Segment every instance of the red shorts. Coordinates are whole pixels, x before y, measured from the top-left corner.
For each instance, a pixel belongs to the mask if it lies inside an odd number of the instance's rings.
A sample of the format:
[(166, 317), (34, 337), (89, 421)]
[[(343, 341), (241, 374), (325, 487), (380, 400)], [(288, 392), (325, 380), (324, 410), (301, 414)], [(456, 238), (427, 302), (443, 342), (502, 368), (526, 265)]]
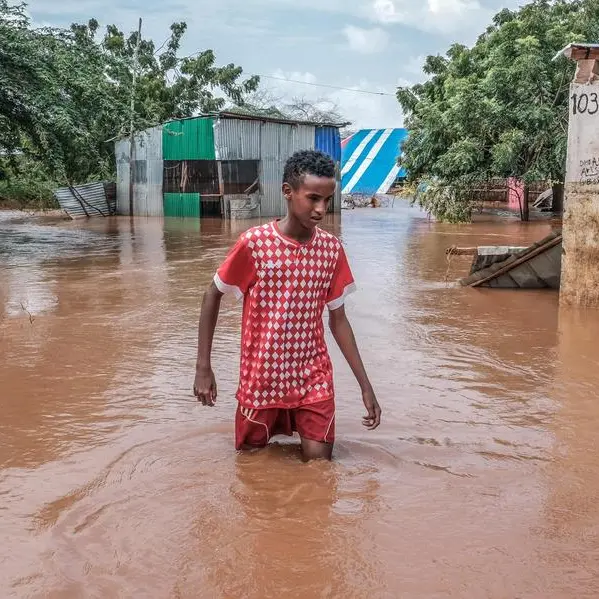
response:
[(302, 438), (323, 443), (333, 444), (335, 433), (335, 404), (334, 399), (298, 407), (293, 409), (273, 408), (254, 410), (238, 405), (235, 421), (235, 445), (237, 450), (247, 447), (265, 447), (274, 435), (284, 435), (291, 436), (295, 430)]

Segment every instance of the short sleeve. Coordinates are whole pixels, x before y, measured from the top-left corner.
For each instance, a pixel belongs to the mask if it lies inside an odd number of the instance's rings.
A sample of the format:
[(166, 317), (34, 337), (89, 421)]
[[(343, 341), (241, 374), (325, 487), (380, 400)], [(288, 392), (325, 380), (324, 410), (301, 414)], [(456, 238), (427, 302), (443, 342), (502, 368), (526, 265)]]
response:
[(336, 265), (327, 296), (326, 302), (328, 307), (331, 311), (339, 309), (344, 305), (346, 297), (356, 290), (356, 285), (343, 247), (340, 247)]
[(245, 238), (242, 236), (230, 250), (225, 260), (218, 269), (213, 281), (221, 293), (226, 294), (232, 294), (240, 300), (246, 294), (256, 279), (256, 270), (254, 261), (250, 250), (247, 245)]

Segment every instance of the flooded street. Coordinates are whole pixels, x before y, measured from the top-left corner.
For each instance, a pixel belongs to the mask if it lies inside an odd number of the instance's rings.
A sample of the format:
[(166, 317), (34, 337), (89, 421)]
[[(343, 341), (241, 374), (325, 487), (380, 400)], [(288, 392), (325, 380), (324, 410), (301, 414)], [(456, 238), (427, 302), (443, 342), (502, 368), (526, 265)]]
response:
[(471, 257), (445, 258), (449, 245), (525, 245), (547, 235), (548, 223), (485, 222), (464, 226), (434, 224), (417, 210), (398, 205), (393, 209), (348, 211), (326, 224), (344, 243), (360, 290), (348, 300), (348, 312), (383, 411), (382, 428), (371, 434), (361, 426), (363, 407), (356, 383), (337, 349), (331, 345), (337, 384), (337, 440), (334, 463), (301, 464), (294, 439), (254, 454), (238, 455), (232, 446), (240, 328), (240, 305), (226, 299), (217, 330), (213, 363), (219, 384), (219, 404), (212, 410), (197, 405), (192, 394), (200, 295), (235, 237), (253, 222), (120, 219), (49, 223), (0, 212), (0, 518), (3, 540), (0, 549), (0, 598), (222, 598), (583, 599), (599, 595), (599, 402), (599, 313), (560, 310), (556, 292), (460, 289), (447, 284), (468, 272)]

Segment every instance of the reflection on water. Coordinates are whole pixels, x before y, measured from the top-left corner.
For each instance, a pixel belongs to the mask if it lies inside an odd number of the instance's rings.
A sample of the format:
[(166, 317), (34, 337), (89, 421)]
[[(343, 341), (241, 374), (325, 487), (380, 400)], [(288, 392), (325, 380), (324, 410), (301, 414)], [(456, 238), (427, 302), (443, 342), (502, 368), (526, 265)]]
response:
[(559, 310), (556, 293), (460, 289), (449, 283), (468, 271), (469, 257), (446, 259), (445, 248), (452, 245), (526, 244), (544, 237), (549, 225), (490, 221), (462, 227), (431, 223), (414, 209), (398, 206), (391, 210), (356, 210), (328, 220), (326, 227), (342, 237), (360, 287), (347, 306), (384, 411), (384, 425), (370, 434), (360, 424), (363, 408), (352, 375), (334, 346), (338, 397), (338, 441), (333, 464), (300, 464), (294, 440), (249, 455), (236, 455), (232, 445), (241, 307), (225, 301), (213, 352), (220, 389), (220, 402), (212, 411), (199, 407), (190, 395), (200, 294), (234, 239), (250, 222), (114, 219), (47, 223), (0, 212), (0, 440), (0, 513), (5, 542), (0, 550), (0, 597), (170, 597), (483, 598), (522, 597), (544, 599), (596, 597), (599, 586), (599, 461), (594, 450), (599, 417), (595, 391), (599, 382), (595, 341), (599, 335), (599, 314)]

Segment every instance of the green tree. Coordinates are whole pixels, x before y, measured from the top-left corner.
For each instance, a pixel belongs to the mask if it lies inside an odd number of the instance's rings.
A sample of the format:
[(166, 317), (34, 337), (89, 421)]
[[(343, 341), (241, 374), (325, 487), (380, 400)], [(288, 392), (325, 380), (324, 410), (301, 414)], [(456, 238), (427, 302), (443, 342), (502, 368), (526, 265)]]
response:
[(454, 44), (444, 56), (428, 56), (423, 71), (430, 77), (425, 83), (398, 90), (397, 97), (407, 117), (406, 124), (410, 134), (403, 148), (404, 154), (402, 161), (412, 181), (426, 183), (426, 190), (418, 195), (416, 201), (441, 220), (463, 221), (470, 218), (472, 205), (470, 189), (495, 177), (522, 179), (525, 185), (533, 181), (563, 181), (567, 139), (567, 113), (568, 91), (574, 67), (566, 58), (553, 60), (556, 53), (568, 43), (576, 41), (597, 41), (599, 32), (599, 4), (593, 0), (536, 0), (516, 11), (502, 10), (472, 48)]
[[(139, 48), (138, 67), (135, 103), (136, 109), (136, 128), (152, 126), (174, 118), (186, 118), (198, 113), (208, 113), (222, 110), (228, 103), (243, 105), (246, 97), (258, 88), (259, 79), (256, 75), (242, 80), (243, 69), (233, 64), (218, 67), (213, 50), (200, 51), (191, 56), (178, 57), (181, 41), (188, 27), (185, 22), (171, 24), (169, 38), (157, 49), (153, 40), (141, 39)], [(111, 60), (108, 73), (116, 88), (124, 98), (129, 98), (133, 75), (133, 57), (137, 40), (137, 31), (127, 36), (114, 25), (109, 25), (101, 45)], [(95, 36), (95, 30), (87, 27), (87, 34)], [(80, 26), (72, 26), (86, 31)]]
[(54, 180), (69, 181), (80, 179), (87, 173), (107, 172), (94, 137), (103, 123), (108, 130), (120, 109), (111, 92), (112, 85), (105, 77), (105, 59), (99, 46), (92, 44), (84, 45), (72, 32), (48, 28), (35, 30), (31, 28), (23, 5), (10, 5), (4, 0), (0, 0), (0, 152), (15, 171), (20, 163), (16, 157), (23, 156), (41, 165)]
[(74, 184), (112, 176), (114, 171), (113, 145), (110, 140), (129, 133), (131, 118), (130, 104), (134, 68), (138, 77), (134, 100), (133, 128), (137, 130), (172, 119), (221, 110), (227, 103), (243, 104), (245, 97), (259, 86), (258, 77), (242, 78), (243, 69), (233, 64), (218, 67), (212, 49), (185, 58), (178, 55), (186, 23), (176, 23), (171, 26), (169, 38), (158, 49), (152, 40), (140, 39), (137, 68), (132, 57), (138, 40), (137, 32), (127, 36), (111, 24), (102, 35), (97, 20), (92, 19), (86, 24), (73, 24), (69, 30), (50, 28), (36, 29), (31, 26), (23, 5), (0, 0), (0, 179), (22, 179), (35, 171), (36, 177), (63, 184)]

